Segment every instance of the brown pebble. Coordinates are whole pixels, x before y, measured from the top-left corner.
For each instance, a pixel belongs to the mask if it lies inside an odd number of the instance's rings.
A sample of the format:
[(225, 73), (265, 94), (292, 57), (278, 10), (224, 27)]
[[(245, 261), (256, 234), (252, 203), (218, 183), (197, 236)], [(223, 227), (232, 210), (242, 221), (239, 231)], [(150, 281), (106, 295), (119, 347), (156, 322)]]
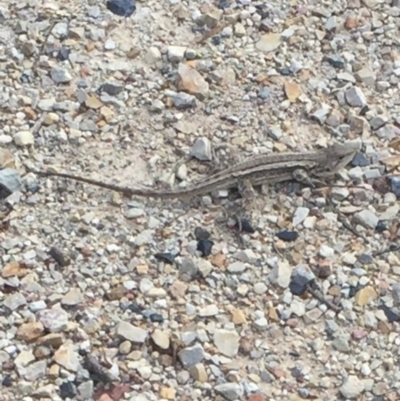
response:
[(266, 400), (264, 395), (260, 393), (258, 393), (250, 395), (247, 399), (247, 401), (264, 401)]
[(168, 367), (173, 365), (173, 359), (171, 355), (165, 354), (161, 354), (159, 358), (160, 364), (165, 367)]
[(380, 321), (378, 323), (378, 329), (381, 333), (385, 334), (389, 334), (392, 331), (391, 326), (388, 322)]
[(346, 20), (344, 25), (346, 29), (350, 30), (358, 27), (358, 23), (357, 19), (351, 16), (348, 16)]
[(125, 286), (121, 285), (118, 286), (110, 290), (110, 292), (106, 294), (107, 298), (108, 299), (113, 301), (118, 300), (125, 296), (125, 295), (128, 291)]
[(226, 255), (222, 253), (218, 253), (212, 257), (211, 262), (212, 264), (222, 270), (225, 270), (227, 262), (226, 261)]
[(270, 320), (277, 322), (280, 320), (277, 312), (275, 308), (272, 307), (268, 309), (268, 316)]
[(254, 339), (248, 337), (244, 337), (240, 339), (240, 341), (239, 352), (243, 354), (244, 355), (249, 355), (252, 350), (253, 350), (254, 344)]
[(188, 288), (188, 285), (183, 282), (179, 280), (176, 280), (169, 288), (169, 292), (171, 296), (175, 299), (183, 298), (185, 295)]
[(234, 309), (231, 310), (232, 318), (232, 322), (237, 325), (244, 324), (247, 322), (244, 312), (242, 310), (234, 308)]
[(21, 263), (17, 262), (10, 262), (4, 266), (1, 272), (2, 278), (6, 278), (14, 276), (19, 277), (23, 277), (28, 273), (28, 269)]
[(26, 323), (21, 325), (18, 329), (17, 334), (17, 338), (24, 341), (29, 342), (34, 341), (40, 337), (44, 332), (44, 328), (41, 322), (30, 322), (30, 323)]

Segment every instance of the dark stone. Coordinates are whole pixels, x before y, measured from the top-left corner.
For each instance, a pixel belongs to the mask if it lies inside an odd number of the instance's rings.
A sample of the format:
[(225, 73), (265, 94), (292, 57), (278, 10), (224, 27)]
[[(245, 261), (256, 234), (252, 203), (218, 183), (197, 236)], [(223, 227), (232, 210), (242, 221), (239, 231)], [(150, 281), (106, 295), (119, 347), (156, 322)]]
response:
[(7, 317), (11, 315), (12, 314), (12, 310), (7, 307), (3, 305), (0, 305), (0, 316), (5, 317)]
[(325, 56), (322, 61), (328, 63), (335, 68), (339, 69), (343, 69), (345, 66), (344, 60), (340, 57), (332, 56)]
[(383, 310), (387, 318), (389, 323), (398, 322), (400, 321), (400, 312), (399, 310), (391, 309), (384, 304), (380, 306), (379, 309)]
[(217, 45), (221, 44), (221, 37), (217, 35), (215, 36), (213, 36), (211, 40), (213, 45), (217, 46)]
[(170, 73), (170, 67), (167, 65), (165, 65), (160, 68), (160, 72), (162, 75), (166, 75)]
[(25, 73), (22, 73), (20, 77), (21, 84), (22, 83), (31, 83), (31, 80), (29, 74)]
[(294, 367), (291, 371), (291, 373), (292, 377), (297, 378), (301, 376), (302, 376), (302, 372), (301, 368), (297, 367)]
[(157, 313), (154, 313), (149, 316), (149, 319), (153, 322), (163, 323), (164, 320), (162, 315)]
[(0, 199), (5, 199), (13, 193), (11, 192), (4, 186), (0, 184)]
[(263, 3), (255, 5), (256, 11), (256, 13), (260, 15), (261, 19), (263, 20), (269, 17), (270, 15), (270, 11), (265, 4), (265, 3), (261, 2)]
[(366, 105), (362, 107), (359, 113), (360, 116), (365, 116), (366, 114), (370, 109), (368, 105)]
[(169, 252), (165, 252), (163, 253), (158, 253), (154, 255), (157, 260), (164, 262), (168, 264), (173, 264), (176, 256)]
[(74, 319), (76, 322), (80, 322), (84, 317), (84, 315), (78, 312), (74, 317)]
[(363, 265), (368, 265), (373, 263), (373, 261), (374, 261), (372, 256), (368, 254), (363, 253), (358, 256), (357, 261)]
[(349, 298), (351, 298), (355, 296), (356, 294), (360, 289), (360, 287), (358, 286), (350, 286), (349, 291)]
[(213, 241), (206, 239), (208, 240), (202, 240), (198, 241), (197, 246), (197, 250), (201, 252), (202, 256), (205, 257), (210, 255), (212, 250), (212, 246), (214, 245)]
[(315, 274), (305, 267), (300, 265), (293, 270), (291, 276), (291, 281), (289, 287), (292, 294), (300, 296), (304, 294), (307, 290), (309, 286), (315, 285), (315, 278), (316, 278)]
[(381, 233), (387, 230), (387, 227), (384, 221), (379, 220), (377, 226), (375, 227), (375, 231), (379, 233)]
[(211, 235), (206, 229), (202, 229), (204, 228), (197, 226), (199, 227), (196, 227), (194, 232), (195, 236), (195, 237), (198, 241), (203, 240), (209, 239)]
[(237, 229), (241, 228), (241, 232), (252, 233), (250, 234), (255, 233), (255, 230), (252, 225), (250, 221), (246, 219), (241, 219), (240, 222), (240, 226), (237, 221), (235, 224), (235, 228)]
[(327, 265), (321, 265), (316, 267), (318, 268), (316, 269), (318, 278), (322, 279), (326, 279), (330, 276), (332, 272), (331, 270), (331, 266)]
[(64, 254), (60, 249), (54, 246), (50, 249), (49, 253), (53, 258), (60, 266), (65, 267), (69, 265), (70, 261), (69, 257)]
[(290, 68), (289, 67), (285, 67), (281, 69), (280, 72), (281, 75), (286, 76), (292, 75), (292, 72)]
[(68, 398), (72, 399), (74, 398), (76, 394), (76, 390), (74, 385), (72, 382), (68, 381), (64, 382), (60, 385), (60, 395), (62, 399), (66, 399)]
[(278, 238), (282, 240), (287, 242), (291, 242), (295, 241), (298, 237), (299, 236), (298, 232), (287, 230), (283, 230), (285, 231), (278, 232), (276, 235)]
[(109, 0), (106, 4), (107, 9), (116, 15), (123, 17), (129, 17), (133, 14), (136, 9), (136, 5), (134, 1), (135, 0)]
[(142, 314), (142, 308), (137, 304), (132, 302), (128, 307), (128, 309), (134, 313), (138, 314)]
[(10, 375), (8, 375), (4, 377), (2, 382), (2, 386), (7, 387), (11, 387), (12, 385), (12, 380)]
[(70, 51), (71, 53), (70, 49), (65, 47), (61, 47), (58, 52), (56, 58), (57, 60), (61, 61), (65, 61), (69, 59)]
[(98, 92), (104, 92), (111, 96), (116, 96), (121, 93), (124, 89), (124, 86), (111, 83), (104, 83), (99, 87)]
[(292, 280), (290, 283), (289, 288), (292, 294), (294, 295), (301, 296), (306, 292), (308, 285), (308, 283), (304, 284), (301, 284), (296, 282)]

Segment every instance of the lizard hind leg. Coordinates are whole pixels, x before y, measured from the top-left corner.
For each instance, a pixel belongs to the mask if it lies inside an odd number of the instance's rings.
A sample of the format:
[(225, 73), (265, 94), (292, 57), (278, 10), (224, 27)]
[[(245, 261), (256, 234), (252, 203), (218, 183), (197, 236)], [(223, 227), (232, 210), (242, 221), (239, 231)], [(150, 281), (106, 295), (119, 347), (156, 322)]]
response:
[(263, 202), (263, 197), (259, 195), (259, 194), (254, 188), (250, 180), (244, 179), (239, 183), (238, 188), (241, 195), (241, 202), (243, 210), (247, 210), (249, 212), (261, 211), (264, 207)]
[(326, 184), (325, 182), (319, 179), (314, 177), (310, 177), (310, 176), (306, 170), (300, 168), (293, 171), (293, 178), (299, 183), (304, 184), (311, 187), (312, 188), (320, 187), (321, 186), (325, 186)]
[(300, 168), (293, 171), (293, 178), (299, 183), (311, 186), (313, 189), (315, 186), (309, 175), (306, 170)]

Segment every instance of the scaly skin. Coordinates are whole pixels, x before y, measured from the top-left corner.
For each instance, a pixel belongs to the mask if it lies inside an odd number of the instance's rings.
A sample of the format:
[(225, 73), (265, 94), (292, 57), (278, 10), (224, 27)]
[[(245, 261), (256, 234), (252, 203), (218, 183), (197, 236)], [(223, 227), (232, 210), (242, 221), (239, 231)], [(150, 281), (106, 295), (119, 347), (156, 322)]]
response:
[(128, 197), (134, 196), (158, 198), (189, 198), (211, 192), (220, 189), (229, 189), (237, 187), (239, 183), (245, 180), (256, 186), (264, 184), (273, 184), (293, 180), (301, 180), (297, 177), (306, 176), (310, 182), (323, 180), (332, 176), (351, 161), (355, 154), (360, 148), (360, 143), (347, 142), (343, 144), (335, 144), (320, 150), (303, 153), (289, 153), (265, 154), (252, 157), (207, 177), (203, 180), (189, 187), (167, 190), (161, 190), (142, 188), (132, 188), (106, 183), (88, 178), (81, 177), (70, 174), (47, 171), (34, 171), (41, 176), (54, 176), (73, 180), (116, 191)]

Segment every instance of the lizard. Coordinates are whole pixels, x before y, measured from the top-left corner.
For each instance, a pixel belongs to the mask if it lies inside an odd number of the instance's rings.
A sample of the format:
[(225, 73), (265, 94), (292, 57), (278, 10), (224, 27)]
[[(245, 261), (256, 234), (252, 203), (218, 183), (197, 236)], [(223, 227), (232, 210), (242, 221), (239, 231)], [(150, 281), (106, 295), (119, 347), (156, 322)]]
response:
[(212, 192), (216, 190), (238, 188), (243, 183), (249, 184), (250, 188), (267, 184), (274, 184), (287, 181), (296, 181), (313, 185), (317, 183), (322, 183), (326, 180), (333, 178), (336, 173), (350, 162), (361, 146), (361, 142), (349, 141), (342, 144), (338, 143), (322, 149), (302, 153), (294, 152), (263, 154), (252, 157), (213, 174), (190, 186), (181, 188), (174, 188), (167, 190), (147, 188), (132, 188), (66, 173), (61, 173), (47, 170), (31, 171), (40, 176), (51, 176), (69, 179), (119, 192), (128, 197), (136, 196), (141, 197), (166, 199), (181, 198), (190, 198)]

